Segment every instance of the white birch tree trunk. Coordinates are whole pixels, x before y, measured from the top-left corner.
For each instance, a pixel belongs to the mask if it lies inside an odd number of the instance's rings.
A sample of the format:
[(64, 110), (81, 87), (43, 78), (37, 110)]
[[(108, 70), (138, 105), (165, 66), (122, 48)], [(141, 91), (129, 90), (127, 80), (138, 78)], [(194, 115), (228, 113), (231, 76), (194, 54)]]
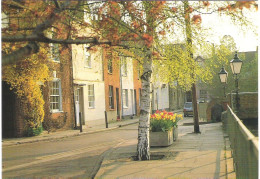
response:
[(139, 122), (138, 133), (138, 137), (137, 154), (138, 160), (150, 160), (150, 152), (149, 137), (150, 119), (151, 99), (151, 81), (152, 65), (151, 52), (149, 48), (145, 49), (146, 53), (143, 65), (143, 74), (141, 77), (142, 82), (141, 103), (140, 117)]

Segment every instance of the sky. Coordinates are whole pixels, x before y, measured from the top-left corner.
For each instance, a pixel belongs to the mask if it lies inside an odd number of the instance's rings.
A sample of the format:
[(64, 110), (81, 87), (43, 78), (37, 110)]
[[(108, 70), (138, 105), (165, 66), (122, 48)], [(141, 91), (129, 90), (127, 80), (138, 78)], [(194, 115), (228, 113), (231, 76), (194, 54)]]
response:
[(224, 16), (220, 17), (217, 15), (207, 15), (204, 17), (202, 17), (202, 26), (212, 28), (212, 35), (209, 40), (210, 42), (218, 44), (221, 37), (225, 35), (231, 35), (234, 39), (237, 45), (238, 51), (242, 52), (249, 51), (255, 51), (257, 46), (259, 45), (259, 41), (257, 35), (259, 31), (259, 29), (257, 29), (259, 20), (259, 12), (250, 13), (248, 12), (244, 14), (246, 14), (248, 18), (250, 18), (256, 28), (256, 33), (253, 33), (254, 29), (250, 28), (245, 31), (239, 30), (241, 29), (237, 26), (233, 25), (229, 19), (225, 17)]

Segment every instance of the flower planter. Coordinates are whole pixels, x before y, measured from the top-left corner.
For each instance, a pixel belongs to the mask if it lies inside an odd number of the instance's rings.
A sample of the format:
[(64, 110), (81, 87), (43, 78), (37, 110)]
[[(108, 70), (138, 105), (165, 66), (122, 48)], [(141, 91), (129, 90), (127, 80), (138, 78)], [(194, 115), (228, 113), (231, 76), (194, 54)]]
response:
[(154, 132), (150, 131), (150, 145), (151, 147), (168, 146), (172, 144), (173, 142), (173, 130), (169, 130), (171, 131), (161, 132)]
[(173, 141), (176, 141), (178, 138), (178, 127), (175, 127), (174, 125), (173, 130)]

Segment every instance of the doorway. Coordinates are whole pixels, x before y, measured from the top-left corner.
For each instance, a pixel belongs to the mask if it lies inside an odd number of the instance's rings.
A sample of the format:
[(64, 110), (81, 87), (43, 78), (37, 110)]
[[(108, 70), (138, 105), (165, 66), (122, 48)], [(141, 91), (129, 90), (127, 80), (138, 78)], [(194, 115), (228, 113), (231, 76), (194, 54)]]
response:
[(120, 109), (119, 96), (119, 88), (116, 88), (116, 105), (117, 115), (117, 119), (120, 119)]
[(2, 82), (2, 137), (4, 138), (15, 137), (15, 117), (16, 111), (15, 106), (16, 108), (15, 101), (16, 99), (14, 91), (10, 90), (10, 85), (3, 81)]
[(85, 125), (85, 122), (83, 112), (83, 88), (81, 87), (77, 87), (75, 90), (75, 111), (76, 115), (75, 113), (76, 121), (76, 127), (79, 127), (80, 125), (80, 120), (82, 124)]
[(135, 111), (134, 115), (137, 115), (137, 103), (136, 98), (137, 100), (136, 94), (137, 96), (136, 91), (136, 89), (134, 89), (134, 107)]

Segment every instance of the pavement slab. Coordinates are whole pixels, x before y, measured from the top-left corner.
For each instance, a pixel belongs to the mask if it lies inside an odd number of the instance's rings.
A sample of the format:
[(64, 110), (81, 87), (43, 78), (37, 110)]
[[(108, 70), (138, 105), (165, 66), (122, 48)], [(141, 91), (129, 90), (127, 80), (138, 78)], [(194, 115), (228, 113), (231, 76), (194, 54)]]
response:
[[(181, 178), (198, 179), (203, 178), (212, 179), (221, 178), (226, 179), (228, 176), (233, 177), (232, 172), (234, 172), (230, 166), (228, 167), (232, 158), (226, 158), (225, 141), (221, 123), (214, 123), (210, 124), (201, 125), (201, 134), (196, 134), (192, 133), (190, 126), (179, 126), (179, 136), (178, 140), (168, 147), (153, 147), (150, 149), (151, 155), (165, 155), (165, 157), (159, 160), (141, 161), (135, 161), (130, 157), (136, 154), (137, 140), (129, 141), (117, 147), (114, 151), (104, 158), (104, 160), (95, 178), (116, 178), (120, 179), (131, 178)], [(230, 153), (228, 153), (228, 157), (230, 157)]]

